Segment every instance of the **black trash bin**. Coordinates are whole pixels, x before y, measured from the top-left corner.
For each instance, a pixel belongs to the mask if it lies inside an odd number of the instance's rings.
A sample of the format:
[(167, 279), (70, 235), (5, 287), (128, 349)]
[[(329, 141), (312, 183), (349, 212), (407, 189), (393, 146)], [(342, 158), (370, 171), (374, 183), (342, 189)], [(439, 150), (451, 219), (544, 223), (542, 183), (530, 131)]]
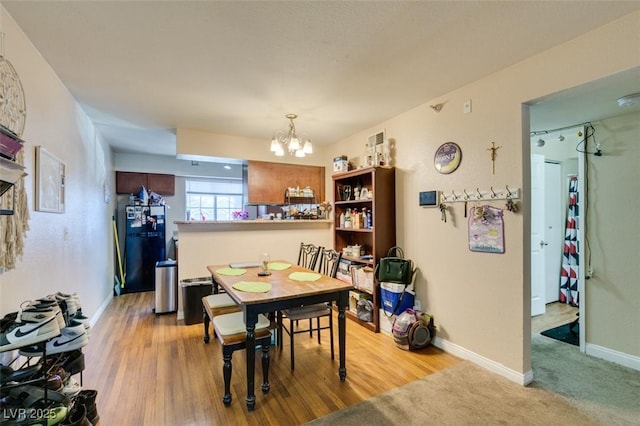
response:
[(184, 317), (184, 321), (186, 325), (201, 323), (203, 320), (203, 315), (202, 298), (211, 294), (213, 289), (211, 277), (202, 277), (200, 278), (193, 278), (185, 279), (180, 281), (182, 296)]

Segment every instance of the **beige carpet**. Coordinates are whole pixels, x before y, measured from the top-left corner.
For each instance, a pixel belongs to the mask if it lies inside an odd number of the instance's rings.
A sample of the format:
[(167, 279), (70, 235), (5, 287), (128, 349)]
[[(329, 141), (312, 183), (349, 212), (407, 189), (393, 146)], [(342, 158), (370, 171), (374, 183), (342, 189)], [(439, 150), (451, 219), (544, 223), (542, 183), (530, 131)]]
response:
[(592, 417), (582, 413), (570, 400), (552, 393), (544, 389), (521, 386), (486, 370), (468, 361), (463, 361), (455, 366), (363, 402), (309, 422), (309, 426), (338, 425), (342, 426), (419, 425), (562, 425), (593, 425), (602, 424)]

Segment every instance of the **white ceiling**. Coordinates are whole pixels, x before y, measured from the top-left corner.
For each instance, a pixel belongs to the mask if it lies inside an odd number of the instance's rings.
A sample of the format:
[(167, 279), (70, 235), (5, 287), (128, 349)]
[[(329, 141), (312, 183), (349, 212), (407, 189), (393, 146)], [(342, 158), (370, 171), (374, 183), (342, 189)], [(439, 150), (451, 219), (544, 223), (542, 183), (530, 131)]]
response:
[[(276, 128), (286, 128), (285, 113), (298, 113), (297, 128), (318, 144), (333, 143), (423, 103), (575, 37), (640, 8), (640, 1), (559, 2), (555, 1), (301, 1), (297, 2), (169, 1), (2, 1), (3, 5), (90, 116), (103, 136), (115, 151), (175, 155), (175, 128), (186, 128), (256, 138), (266, 142)], [(611, 116), (616, 97), (640, 91), (640, 68), (541, 100), (532, 111), (532, 128), (555, 128)]]

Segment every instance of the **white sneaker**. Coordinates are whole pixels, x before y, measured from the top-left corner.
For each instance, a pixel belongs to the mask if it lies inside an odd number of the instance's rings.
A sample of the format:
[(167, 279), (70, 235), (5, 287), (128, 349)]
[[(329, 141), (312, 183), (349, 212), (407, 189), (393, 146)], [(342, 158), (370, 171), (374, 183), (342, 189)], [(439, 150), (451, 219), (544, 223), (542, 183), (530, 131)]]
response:
[(57, 303), (50, 304), (48, 303), (43, 303), (40, 301), (28, 301), (21, 304), (22, 316), (23, 320), (29, 322), (37, 321), (37, 319), (30, 319), (32, 318), (36, 318), (43, 313), (49, 311), (53, 311), (55, 314), (60, 329), (64, 328), (66, 324), (61, 310)]
[(77, 310), (81, 309), (81, 305), (77, 293), (69, 294), (62, 293), (58, 292), (54, 296), (56, 300), (60, 303), (64, 302), (64, 306), (66, 306), (66, 315), (70, 318), (76, 314)]
[(61, 392), (67, 396), (67, 397), (72, 398), (78, 395), (82, 389), (81, 385), (72, 377), (69, 377), (64, 386)]
[[(47, 341), (45, 348), (47, 355), (51, 355), (79, 349), (87, 345), (89, 341), (84, 325), (80, 324), (75, 326), (63, 328), (60, 332), (60, 335)], [(29, 357), (40, 356), (43, 354), (41, 346), (30, 346), (21, 348), (19, 352), (21, 355)]]
[[(16, 320), (0, 333), (0, 352), (3, 352), (31, 345), (42, 342), (60, 335), (61, 331), (58, 325), (55, 313), (50, 311), (37, 316), (37, 321), (24, 321), (21, 312), (18, 313)], [(30, 317), (36, 319), (33, 315), (27, 314), (26, 317)]]

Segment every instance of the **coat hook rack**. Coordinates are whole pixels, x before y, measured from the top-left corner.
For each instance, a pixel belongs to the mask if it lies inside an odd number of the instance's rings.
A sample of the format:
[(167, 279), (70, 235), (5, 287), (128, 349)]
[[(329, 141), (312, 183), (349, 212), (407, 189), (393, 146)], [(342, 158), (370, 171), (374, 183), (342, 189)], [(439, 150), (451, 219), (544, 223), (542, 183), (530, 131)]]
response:
[[(440, 193), (440, 203), (446, 203), (476, 201), (509, 200), (507, 199), (515, 200), (520, 198), (521, 192), (521, 188), (510, 189), (506, 184), (504, 188), (495, 190), (492, 185), (489, 190), (481, 190), (476, 187), (476, 191), (471, 193), (467, 192), (466, 188), (461, 191), (452, 190), (448, 192), (442, 191)], [(461, 193), (465, 195), (457, 195)]]

